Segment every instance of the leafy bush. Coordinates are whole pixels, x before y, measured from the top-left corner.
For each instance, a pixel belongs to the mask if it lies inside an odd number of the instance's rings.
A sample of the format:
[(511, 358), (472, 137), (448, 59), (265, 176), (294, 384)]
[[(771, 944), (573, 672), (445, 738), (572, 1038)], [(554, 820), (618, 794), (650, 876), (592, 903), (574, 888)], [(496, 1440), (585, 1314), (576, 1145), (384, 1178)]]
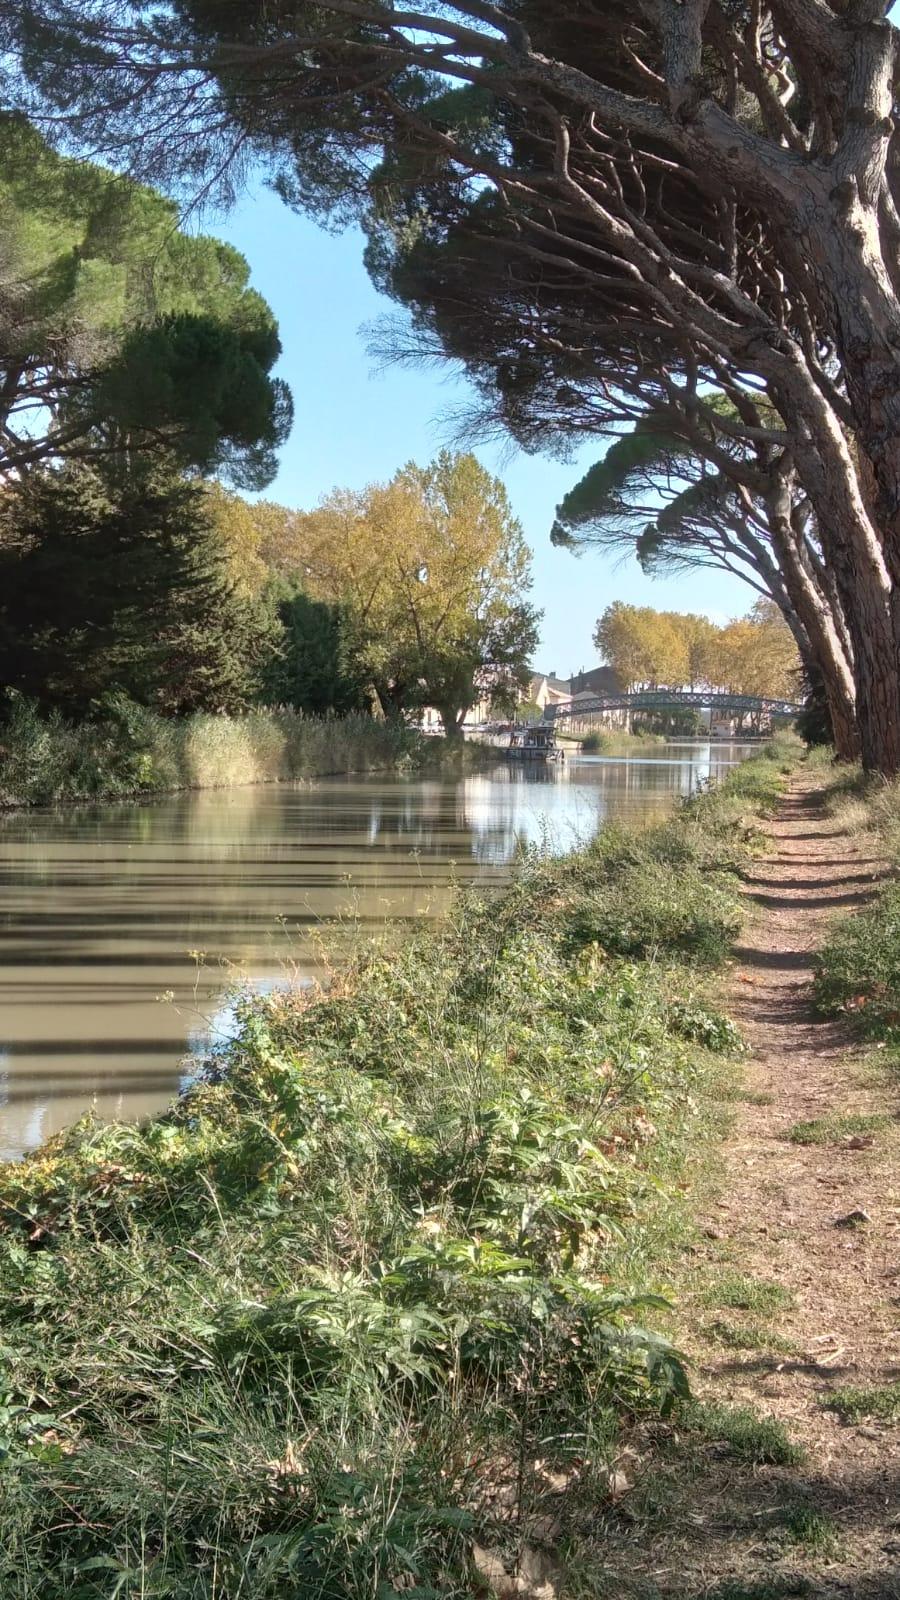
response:
[(740, 1030), (730, 1018), (694, 997), (684, 1000), (676, 1000), (671, 1003), (668, 1014), (670, 1028), (682, 1037), (697, 1043), (715, 1053), (738, 1053), (744, 1046)]

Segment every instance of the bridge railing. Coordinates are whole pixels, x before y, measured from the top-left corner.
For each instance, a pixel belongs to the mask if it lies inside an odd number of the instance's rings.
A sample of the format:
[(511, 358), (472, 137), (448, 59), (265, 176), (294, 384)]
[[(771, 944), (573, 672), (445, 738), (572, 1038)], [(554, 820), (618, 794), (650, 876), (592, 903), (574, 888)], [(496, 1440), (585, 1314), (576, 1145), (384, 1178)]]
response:
[(801, 705), (791, 701), (725, 693), (697, 691), (637, 691), (615, 695), (599, 695), (545, 707), (544, 718), (551, 721), (569, 720), (606, 711), (661, 711), (691, 708), (727, 714), (769, 716), (796, 716), (802, 709)]

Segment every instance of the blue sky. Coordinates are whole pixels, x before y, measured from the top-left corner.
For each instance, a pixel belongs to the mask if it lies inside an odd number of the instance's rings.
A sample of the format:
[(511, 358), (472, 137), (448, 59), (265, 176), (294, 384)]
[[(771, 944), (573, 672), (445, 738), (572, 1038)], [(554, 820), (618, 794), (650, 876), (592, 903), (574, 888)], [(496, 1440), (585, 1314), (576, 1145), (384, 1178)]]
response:
[[(362, 327), (395, 307), (374, 290), (363, 266), (360, 234), (333, 236), (293, 213), (268, 190), (260, 188), (245, 196), (228, 216), (207, 222), (208, 231), (231, 241), (249, 259), (253, 284), (271, 304), (280, 324), (283, 353), (279, 371), (293, 389), (296, 416), (293, 434), (282, 452), (280, 472), (266, 496), (307, 509), (335, 486), (357, 487), (388, 478), (407, 460), (427, 461), (451, 436), (443, 417), (464, 399), (463, 381), (429, 370), (375, 372)], [(549, 534), (556, 503), (604, 448), (601, 440), (569, 464), (507, 451), (495, 444), (476, 451), (486, 466), (503, 478), (534, 555), (534, 603), (544, 611), (537, 666), (566, 676), (597, 661), (591, 637), (598, 614), (614, 599), (672, 609), (706, 612), (718, 620), (748, 611), (755, 595), (745, 586), (723, 574), (701, 572), (669, 581), (649, 581), (632, 558), (622, 565), (591, 553), (577, 558), (550, 545)]]

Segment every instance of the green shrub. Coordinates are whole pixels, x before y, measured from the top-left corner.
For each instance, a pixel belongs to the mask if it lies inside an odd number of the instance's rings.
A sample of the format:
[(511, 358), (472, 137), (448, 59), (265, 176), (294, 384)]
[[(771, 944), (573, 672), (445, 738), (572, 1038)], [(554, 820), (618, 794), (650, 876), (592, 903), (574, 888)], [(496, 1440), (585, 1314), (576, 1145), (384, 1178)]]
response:
[(817, 1000), (824, 1012), (851, 1014), (865, 1034), (877, 1036), (896, 1036), (900, 1025), (900, 884), (889, 884), (873, 903), (837, 924), (819, 955), (816, 982)]
[(572, 914), (571, 935), (574, 945), (595, 944), (619, 955), (642, 956), (659, 949), (685, 955), (705, 965), (716, 965), (725, 959), (741, 923), (741, 911), (735, 895), (689, 867), (675, 868), (663, 862), (645, 861), (628, 868), (591, 900), (585, 900)]

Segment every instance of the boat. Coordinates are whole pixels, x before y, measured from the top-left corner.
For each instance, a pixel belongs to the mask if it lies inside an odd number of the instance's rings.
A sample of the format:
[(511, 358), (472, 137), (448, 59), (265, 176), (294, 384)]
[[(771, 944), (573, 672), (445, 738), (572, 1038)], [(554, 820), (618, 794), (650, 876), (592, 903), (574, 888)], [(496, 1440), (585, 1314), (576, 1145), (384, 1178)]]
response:
[(560, 762), (565, 759), (564, 751), (558, 746), (555, 730), (551, 727), (526, 725), (512, 727), (506, 754), (510, 759), (529, 761)]

